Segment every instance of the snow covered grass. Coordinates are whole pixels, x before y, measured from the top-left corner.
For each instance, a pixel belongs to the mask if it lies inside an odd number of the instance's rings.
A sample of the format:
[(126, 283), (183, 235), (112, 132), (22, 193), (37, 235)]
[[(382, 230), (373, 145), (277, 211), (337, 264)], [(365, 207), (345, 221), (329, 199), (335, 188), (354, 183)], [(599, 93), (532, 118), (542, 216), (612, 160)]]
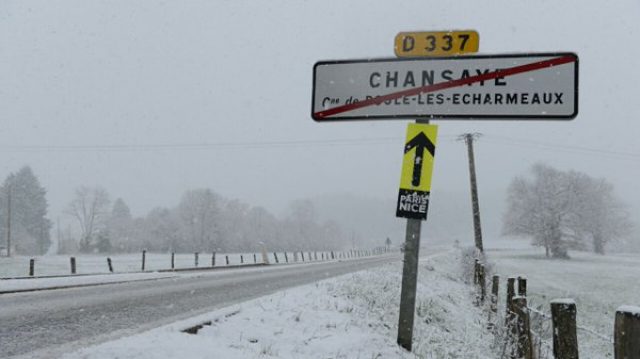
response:
[(581, 357), (600, 359), (613, 357), (612, 350), (614, 346), (602, 337), (610, 338), (613, 334), (613, 327), (616, 309), (622, 305), (640, 305), (640, 287), (637, 282), (640, 277), (640, 259), (638, 255), (616, 254), (602, 256), (589, 253), (571, 252), (569, 260), (560, 260), (546, 259), (543, 250), (530, 248), (514, 250), (494, 250), (488, 252), (489, 260), (495, 263), (497, 272), (501, 277), (500, 301), (504, 302), (506, 277), (521, 275), (528, 277), (528, 293), (529, 305), (537, 307), (546, 313), (550, 312), (550, 300), (557, 298), (571, 298), (576, 300), (578, 325), (591, 329), (602, 336), (579, 329), (578, 340)]
[[(291, 289), (139, 334), (67, 354), (66, 359), (89, 358), (337, 358), (427, 358), (431, 359), (454, 358), (466, 359), (495, 358), (491, 345), (493, 338), (486, 330), (486, 314), (472, 305), (471, 288), (460, 279), (458, 252), (448, 252), (441, 255), (421, 260), (418, 287), (413, 353), (407, 352), (396, 344), (399, 297), (401, 278), (401, 263), (385, 265), (375, 269), (358, 272)], [(211, 321), (195, 335), (180, 331), (206, 321)]]
[[(28, 257), (24, 256), (0, 257), (0, 278), (17, 277), (23, 277), (28, 276), (29, 266), (29, 260), (35, 257), (35, 276), (70, 275), (70, 255), (50, 255), (45, 256)], [(112, 258), (113, 267), (115, 272), (135, 272), (141, 270), (142, 256), (140, 252), (136, 254), (126, 254), (76, 255), (76, 274), (90, 274), (109, 273), (106, 257)], [(151, 271), (171, 268), (171, 253), (146, 253), (145, 270)], [(226, 266), (225, 256), (228, 256), (230, 265), (241, 265), (241, 254), (245, 265), (254, 263), (253, 253), (216, 253), (216, 266)], [(195, 257), (193, 253), (187, 254), (175, 254), (175, 268), (195, 268)], [(211, 265), (212, 253), (199, 253), (199, 267), (207, 267)], [(286, 262), (284, 253), (277, 253), (280, 263)], [(257, 263), (262, 263), (262, 257), (261, 253), (255, 253)], [(268, 253), (270, 263), (275, 263), (274, 253)], [(288, 252), (288, 258), (290, 262), (294, 260), (292, 252)], [(321, 260), (322, 252), (317, 252), (318, 260)], [(305, 253), (305, 261), (309, 260), (307, 251)], [(326, 252), (324, 258), (330, 258)], [(299, 255), (297, 260), (302, 261)]]

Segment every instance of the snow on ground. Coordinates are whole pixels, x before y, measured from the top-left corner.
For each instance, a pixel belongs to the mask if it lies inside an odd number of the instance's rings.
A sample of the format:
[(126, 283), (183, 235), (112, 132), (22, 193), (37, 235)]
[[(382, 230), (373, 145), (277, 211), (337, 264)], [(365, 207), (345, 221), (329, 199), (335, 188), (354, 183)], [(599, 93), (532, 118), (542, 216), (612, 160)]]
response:
[(489, 261), (495, 263), (496, 270), (501, 277), (500, 301), (504, 301), (505, 291), (505, 277), (523, 275), (527, 277), (529, 305), (533, 305), (546, 313), (550, 312), (550, 300), (557, 298), (570, 298), (576, 300), (578, 325), (595, 331), (599, 336), (586, 330), (578, 330), (579, 349), (581, 357), (599, 359), (613, 357), (612, 351), (613, 345), (606, 339), (612, 337), (616, 309), (622, 305), (640, 305), (640, 288), (637, 284), (640, 273), (640, 257), (636, 254), (613, 254), (604, 256), (581, 252), (570, 252), (571, 260), (546, 259), (543, 250), (536, 248), (514, 250), (506, 249), (488, 251)]
[(0, 295), (4, 292), (21, 291), (50, 289), (66, 287), (104, 284), (131, 281), (149, 280), (174, 277), (178, 274), (168, 273), (149, 272), (151, 273), (130, 273), (122, 274), (100, 275), (74, 276), (47, 278), (30, 278), (20, 279), (0, 280)]
[[(87, 348), (65, 355), (65, 359), (92, 358), (340, 358), (427, 358), (431, 359), (452, 358), (468, 359), (494, 358), (491, 346), (493, 338), (485, 329), (486, 323), (485, 314), (472, 305), (471, 289), (459, 279), (457, 251), (421, 260), (418, 287), (413, 353), (406, 352), (396, 345), (399, 296), (401, 279), (401, 263), (389, 264), (375, 269), (358, 272), (294, 288), (129, 337)], [(181, 330), (211, 320), (211, 325), (205, 326), (195, 335), (181, 332)]]

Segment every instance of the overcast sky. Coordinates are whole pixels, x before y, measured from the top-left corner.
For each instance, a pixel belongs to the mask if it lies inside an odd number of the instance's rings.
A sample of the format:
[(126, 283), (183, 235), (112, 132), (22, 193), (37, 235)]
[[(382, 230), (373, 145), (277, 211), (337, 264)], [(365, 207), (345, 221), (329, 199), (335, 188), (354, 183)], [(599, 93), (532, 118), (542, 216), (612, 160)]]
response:
[(635, 209), (640, 208), (640, 154), (639, 77), (640, 1), (595, 2), (589, 1), (460, 1), (268, 1), (0, 1), (0, 178), (28, 163), (47, 189), (53, 220), (70, 200), (76, 185), (103, 185), (114, 198), (121, 196), (138, 216), (157, 205), (172, 206), (186, 188), (209, 187), (227, 197), (233, 197), (280, 212), (291, 199), (331, 193), (348, 193), (381, 198), (396, 198), (406, 120), (345, 123), (315, 123), (310, 116), (313, 64), (320, 60), (393, 57), (393, 39), (399, 31), (460, 29), (475, 29), (480, 33), (480, 53), (506, 53), (572, 51), (580, 56), (580, 113), (574, 121), (441, 121), (432, 192), (469, 191), (465, 147), (454, 138), (464, 132), (482, 132), (476, 155), (481, 194), (503, 192), (513, 176), (525, 173), (532, 163), (539, 162), (608, 178)]

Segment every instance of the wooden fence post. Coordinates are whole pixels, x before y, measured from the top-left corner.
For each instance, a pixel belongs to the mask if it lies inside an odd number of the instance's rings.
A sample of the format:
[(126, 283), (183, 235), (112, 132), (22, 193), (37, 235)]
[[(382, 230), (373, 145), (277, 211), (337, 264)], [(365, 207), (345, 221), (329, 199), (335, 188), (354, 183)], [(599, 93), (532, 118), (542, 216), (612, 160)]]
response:
[(640, 307), (632, 306), (622, 306), (617, 309), (615, 318), (614, 331), (614, 349), (615, 359), (640, 359)]
[(253, 255), (254, 263), (255, 265), (257, 262), (257, 260), (255, 252)]
[(480, 260), (476, 259), (474, 261), (474, 274), (473, 272), (474, 277), (473, 281), (474, 285), (477, 285), (478, 283), (478, 269), (479, 261)]
[(532, 340), (531, 342), (530, 323), (529, 312), (527, 306), (527, 301), (526, 297), (517, 296), (514, 297), (512, 302), (515, 313), (516, 323), (516, 333), (517, 337), (516, 342), (516, 358), (521, 359), (533, 359)]
[(108, 256), (107, 261), (107, 262), (110, 273), (113, 273), (113, 269), (111, 257), (110, 259)]
[(478, 271), (478, 284), (480, 292), (480, 295), (478, 304), (480, 305), (484, 304), (484, 303), (486, 296), (486, 290), (485, 267), (483, 264), (479, 264)]
[(506, 316), (509, 317), (510, 313), (511, 311), (512, 313), (512, 302), (513, 298), (515, 295), (515, 278), (513, 277), (508, 277), (507, 280), (507, 295), (505, 303), (506, 311)]
[(302, 262), (306, 261), (305, 260), (304, 254), (302, 251), (301, 254)]
[(240, 256), (240, 263), (243, 264), (244, 264), (244, 261), (242, 253)]
[(229, 259), (228, 255), (225, 255), (225, 259), (227, 267), (229, 264)]
[(573, 299), (553, 299), (550, 304), (551, 308), (553, 335), (553, 349), (554, 357), (558, 359), (578, 359), (578, 350), (576, 318), (576, 305)]
[(70, 260), (71, 274), (76, 274), (76, 261), (75, 257), (70, 257)]
[(196, 252), (194, 254), (194, 259), (195, 267), (198, 267), (199, 258), (199, 254), (200, 253)]
[(171, 254), (171, 268), (172, 270), (175, 269), (175, 254), (173, 251)]
[(142, 250), (142, 256), (141, 271), (145, 271), (146, 254), (146, 250)]
[(495, 274), (492, 278), (492, 285), (490, 301), (490, 305), (489, 320), (488, 329), (492, 330), (496, 327), (494, 322), (497, 318), (498, 305), (499, 285), (499, 276)]
[(279, 260), (276, 252), (274, 252), (273, 255), (274, 255), (275, 263), (278, 264), (279, 262)]
[(34, 276), (35, 264), (35, 259), (31, 258), (29, 264), (29, 276)]
[(526, 297), (527, 295), (527, 279), (524, 277), (518, 276), (517, 280), (518, 286), (517, 284), (518, 291), (517, 289), (518, 295), (519, 296)]
[(287, 252), (285, 250), (284, 255), (286, 264), (287, 263), (289, 263), (288, 258)]
[(211, 266), (214, 267), (215, 267), (216, 263), (216, 252), (214, 252), (212, 253), (211, 262)]
[(335, 258), (334, 253), (335, 252), (331, 251), (331, 259), (334, 260)]

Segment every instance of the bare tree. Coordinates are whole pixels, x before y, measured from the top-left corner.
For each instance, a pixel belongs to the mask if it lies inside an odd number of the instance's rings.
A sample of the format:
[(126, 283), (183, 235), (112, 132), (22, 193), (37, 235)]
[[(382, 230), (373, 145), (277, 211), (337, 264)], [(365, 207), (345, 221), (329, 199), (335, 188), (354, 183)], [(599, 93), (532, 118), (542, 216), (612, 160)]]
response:
[(90, 251), (94, 245), (93, 240), (99, 229), (103, 226), (109, 215), (109, 207), (110, 203), (109, 196), (106, 190), (100, 187), (88, 188), (90, 187), (81, 186), (76, 189), (75, 193), (75, 197), (68, 206), (66, 213), (70, 215), (76, 219), (80, 227), (81, 232), (81, 236), (79, 244), (79, 249), (84, 252)]
[(604, 246), (609, 240), (628, 234), (632, 225), (623, 204), (613, 195), (613, 186), (602, 179), (595, 179), (583, 173), (572, 171), (563, 172), (542, 164), (537, 164), (532, 167), (533, 180), (529, 180), (519, 177), (513, 180), (508, 190), (508, 208), (503, 220), (503, 234), (524, 235), (533, 238), (533, 244), (545, 247), (547, 256), (558, 258), (568, 258), (567, 249), (572, 248), (587, 248), (587, 240), (591, 239), (595, 253), (604, 253)]
[(220, 226), (219, 219), (221, 210), (220, 207), (221, 199), (219, 195), (207, 188), (186, 191), (183, 195), (178, 210), (180, 220), (181, 219), (183, 232), (188, 244), (192, 250), (214, 250), (220, 246), (219, 239), (219, 234)]

